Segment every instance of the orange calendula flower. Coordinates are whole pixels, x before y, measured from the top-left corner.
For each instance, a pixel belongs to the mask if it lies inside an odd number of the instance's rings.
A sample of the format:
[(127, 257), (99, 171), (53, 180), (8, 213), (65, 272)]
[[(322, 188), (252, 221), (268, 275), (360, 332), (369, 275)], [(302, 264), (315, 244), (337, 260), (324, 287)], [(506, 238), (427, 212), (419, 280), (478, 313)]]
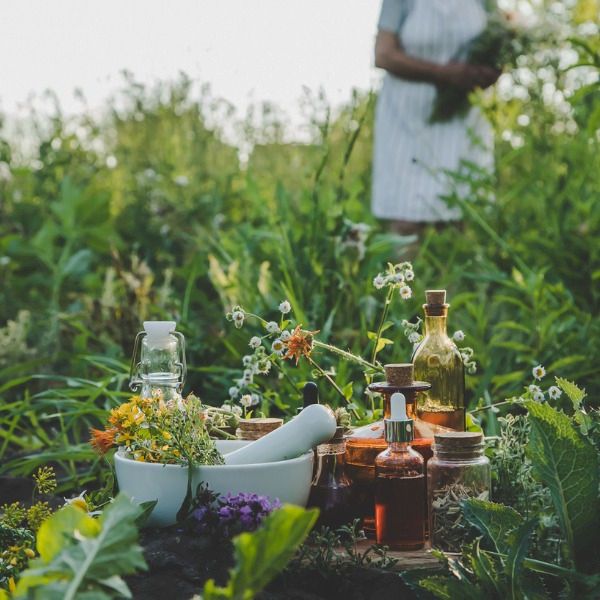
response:
[(309, 357), (313, 349), (313, 336), (320, 331), (302, 331), (301, 325), (298, 325), (288, 339), (282, 342), (287, 347), (288, 351), (282, 358), (284, 359), (296, 357), (296, 365), (302, 355)]
[(106, 427), (104, 431), (94, 429), (90, 429), (92, 436), (89, 442), (95, 452), (102, 456), (115, 444), (115, 436), (118, 432), (117, 427)]

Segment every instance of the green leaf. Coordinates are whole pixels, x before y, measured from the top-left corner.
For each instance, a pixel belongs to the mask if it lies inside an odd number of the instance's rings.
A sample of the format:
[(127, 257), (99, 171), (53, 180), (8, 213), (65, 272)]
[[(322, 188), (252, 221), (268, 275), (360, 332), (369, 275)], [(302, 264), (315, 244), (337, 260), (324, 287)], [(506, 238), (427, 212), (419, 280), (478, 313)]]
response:
[(462, 515), (491, 541), (498, 552), (505, 554), (509, 552), (510, 548), (508, 541), (508, 534), (519, 526), (524, 522), (523, 518), (517, 511), (510, 507), (501, 504), (475, 499), (461, 500)]
[(473, 546), (473, 551), (468, 554), (474, 574), (482, 583), (486, 591), (494, 597), (501, 598), (505, 598), (505, 584), (494, 562), (489, 555), (481, 551), (479, 545), (478, 539)]
[(72, 532), (77, 531), (83, 536), (92, 538), (97, 536), (100, 531), (100, 526), (97, 520), (90, 517), (80, 508), (70, 505), (57, 512), (52, 518), (42, 523), (38, 532), (36, 546), (41, 558), (46, 562), (50, 562), (59, 552), (69, 544), (69, 536)]
[[(30, 568), (23, 572), (17, 586), (17, 597), (24, 596), (36, 598), (70, 600), (113, 598), (117, 594), (129, 596), (129, 589), (119, 576), (134, 573), (137, 569), (146, 568), (141, 549), (137, 544), (137, 531), (134, 520), (140, 515), (140, 508), (120, 493), (106, 509), (97, 523), (77, 507), (67, 506), (56, 513), (41, 526), (45, 528), (41, 540), (38, 534), (38, 548), (40, 558), (30, 562)], [(90, 525), (91, 520), (97, 527)]]
[(349, 402), (353, 395), (353, 382), (349, 382), (342, 390), (344, 395), (344, 398)]
[(504, 571), (508, 577), (511, 591), (511, 598), (518, 598), (517, 590), (520, 589), (519, 579), (523, 569), (523, 563), (528, 547), (529, 540), (534, 530), (539, 522), (539, 518), (534, 518), (525, 522), (508, 535), (508, 544), (510, 548), (507, 559), (505, 564)]
[(465, 600), (489, 600), (489, 596), (479, 588), (470, 583), (464, 583), (457, 580), (442, 576), (434, 576), (419, 581), (418, 585), (431, 592), (437, 598), (444, 600), (455, 600), (458, 598)]
[(291, 505), (286, 505), (272, 513), (264, 520), (262, 526), (255, 532), (242, 534), (234, 539), (236, 565), (232, 571), (230, 579), (226, 588), (217, 587), (213, 579), (204, 585), (203, 600), (219, 600), (223, 599), (238, 600), (250, 600), (278, 573), (283, 569), (293, 555), (296, 549), (309, 533), (318, 515), (318, 509), (307, 510)]
[(377, 352), (381, 351), (386, 345), (390, 345), (394, 343), (393, 340), (388, 339), (381, 337), (378, 342), (377, 341), (376, 352)]
[(576, 409), (586, 395), (585, 390), (581, 390), (577, 385), (564, 379), (556, 378), (556, 382), (559, 387), (564, 391), (573, 403)]
[(565, 537), (577, 570), (585, 572), (594, 565), (596, 552), (596, 542), (598, 531), (598, 487), (600, 479), (600, 469), (598, 453), (590, 442), (575, 429), (569, 417), (546, 404), (539, 404), (528, 400), (524, 405), (528, 408), (531, 427), (530, 442), (526, 450), (532, 464), (534, 472), (549, 487), (562, 532)]

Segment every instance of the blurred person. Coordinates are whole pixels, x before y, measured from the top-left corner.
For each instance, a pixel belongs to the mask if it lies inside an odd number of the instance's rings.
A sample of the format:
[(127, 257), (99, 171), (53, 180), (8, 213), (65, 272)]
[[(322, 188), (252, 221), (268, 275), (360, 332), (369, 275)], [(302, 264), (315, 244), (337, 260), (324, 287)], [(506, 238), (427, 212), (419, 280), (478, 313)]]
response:
[[(430, 123), (430, 117), (437, 93), (435, 85), (452, 86), (468, 91), (490, 86), (498, 79), (499, 70), (487, 65), (475, 65), (465, 62), (469, 43), (484, 31), (487, 23), (486, 0), (383, 0), (379, 19), (375, 50), (375, 66), (386, 71), (376, 107), (374, 138), (372, 208), (374, 216), (389, 221), (390, 230), (404, 236), (416, 234), (420, 237), (426, 225), (433, 223), (440, 227), (450, 222), (461, 222), (460, 207), (451, 207), (440, 197), (450, 191), (452, 184), (446, 172), (456, 172), (463, 160), (487, 170), (493, 169), (493, 130), (478, 108), (472, 106), (466, 115), (443, 122)], [(413, 245), (408, 252), (417, 250)]]

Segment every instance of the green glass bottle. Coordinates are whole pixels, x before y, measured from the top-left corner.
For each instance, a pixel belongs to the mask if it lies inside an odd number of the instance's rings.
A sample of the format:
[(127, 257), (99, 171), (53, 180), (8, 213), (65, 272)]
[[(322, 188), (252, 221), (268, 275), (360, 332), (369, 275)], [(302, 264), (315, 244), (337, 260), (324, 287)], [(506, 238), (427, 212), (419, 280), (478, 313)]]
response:
[(456, 345), (447, 334), (447, 317), (449, 305), (446, 301), (446, 290), (427, 290), (426, 295), (426, 302), (423, 306), (425, 314), (425, 337), (413, 352), (414, 373), (415, 379), (431, 383), (431, 389), (418, 393), (417, 400), (417, 413), (420, 419), (459, 431), (465, 431), (465, 372), (463, 359)]

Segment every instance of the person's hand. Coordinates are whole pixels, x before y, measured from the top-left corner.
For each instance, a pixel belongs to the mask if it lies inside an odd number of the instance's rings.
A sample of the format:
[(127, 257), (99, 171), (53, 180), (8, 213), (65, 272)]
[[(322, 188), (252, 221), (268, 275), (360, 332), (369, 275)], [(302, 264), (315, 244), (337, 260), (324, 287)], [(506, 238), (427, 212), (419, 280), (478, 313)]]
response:
[(496, 82), (500, 73), (495, 69), (487, 65), (473, 65), (468, 63), (457, 61), (452, 61), (442, 66), (440, 73), (440, 79), (445, 84), (468, 92), (478, 87), (482, 88), (486, 88)]

